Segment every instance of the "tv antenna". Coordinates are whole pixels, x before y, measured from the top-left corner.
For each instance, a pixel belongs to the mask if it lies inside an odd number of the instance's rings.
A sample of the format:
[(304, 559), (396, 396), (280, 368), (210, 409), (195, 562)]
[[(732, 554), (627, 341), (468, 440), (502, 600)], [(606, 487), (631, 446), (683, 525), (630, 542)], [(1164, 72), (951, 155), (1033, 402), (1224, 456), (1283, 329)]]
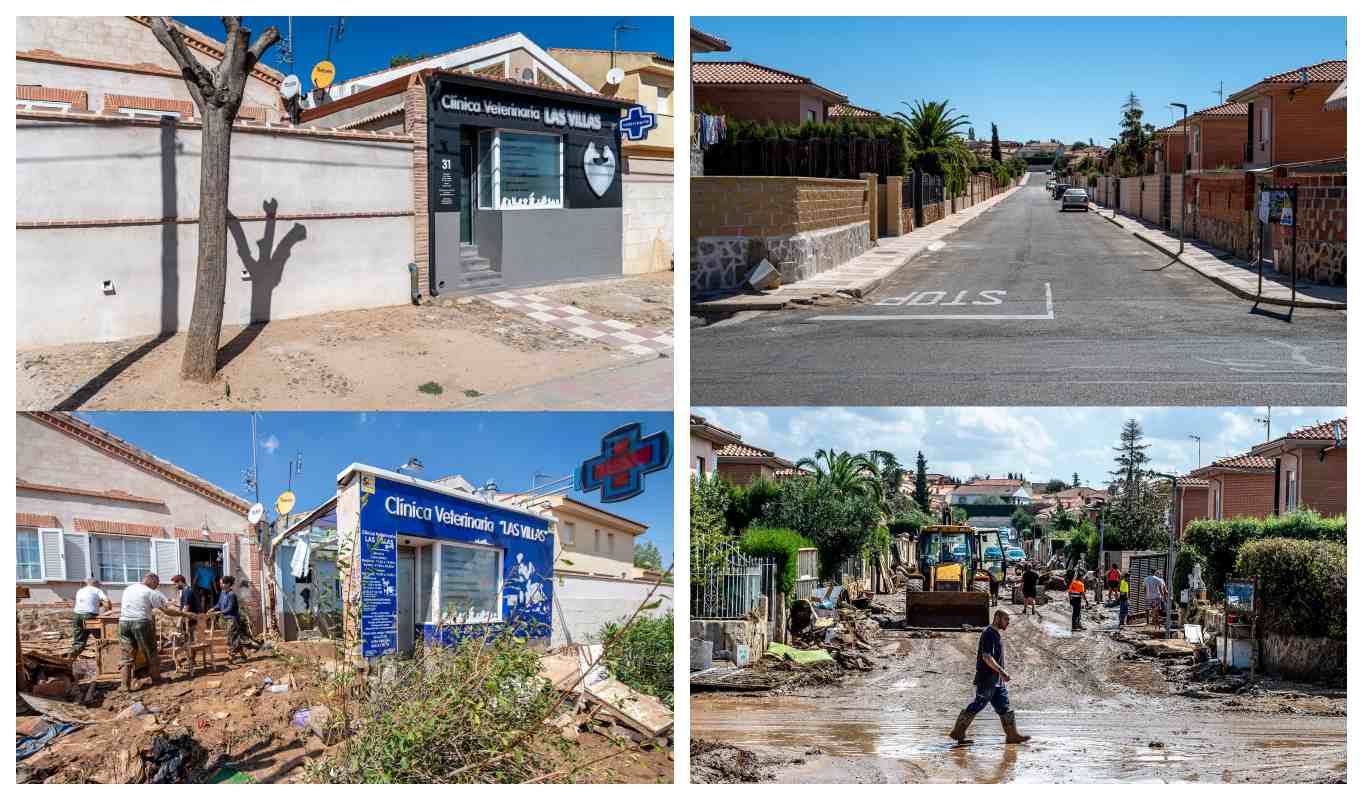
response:
[(295, 458), (290, 460), (289, 465), (288, 489), (291, 493), (292, 487), (292, 482), (294, 475), (303, 475), (303, 456), (300, 450), (296, 452)]
[(284, 39), (280, 42), (276, 55), (277, 60), (281, 63), (287, 66), (286, 73), (292, 73), (295, 61), (293, 30), (292, 25), (292, 16), (289, 15), (287, 25), (287, 34)]
[(1266, 407), (1267, 411), (1264, 417), (1256, 417), (1254, 421), (1264, 424), (1265, 428), (1265, 442), (1270, 441), (1271, 439), (1271, 405)]
[(1225, 103), (1224, 81), (1220, 81), (1217, 89), (1213, 90), (1213, 93), (1217, 94), (1219, 99), (1218, 105)]
[(626, 21), (622, 20), (614, 24), (612, 31), (611, 67), (615, 68), (615, 54), (618, 48), (619, 35), (623, 32), (639, 31), (637, 27), (629, 25)]
[(341, 41), (345, 32), (346, 18), (342, 16), (337, 18), (336, 22), (328, 26), (327, 49), (326, 61), (332, 61), (333, 45)]

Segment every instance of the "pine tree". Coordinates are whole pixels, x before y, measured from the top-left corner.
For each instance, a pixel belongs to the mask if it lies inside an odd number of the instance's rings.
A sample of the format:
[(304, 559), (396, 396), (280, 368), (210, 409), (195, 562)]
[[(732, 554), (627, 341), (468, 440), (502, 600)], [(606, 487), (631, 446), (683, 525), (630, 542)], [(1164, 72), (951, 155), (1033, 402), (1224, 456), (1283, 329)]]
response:
[(1110, 472), (1116, 483), (1120, 484), (1124, 493), (1131, 494), (1139, 494), (1142, 481), (1148, 473), (1147, 465), (1150, 460), (1146, 452), (1150, 445), (1143, 443), (1143, 432), (1138, 421), (1133, 418), (1125, 422), (1121, 432), (1119, 445), (1115, 448), (1117, 469)]
[(1073, 475), (1073, 479), (1072, 488), (1077, 488), (1081, 486), (1081, 482), (1079, 474), (1076, 471)]
[(915, 484), (913, 495), (913, 499), (922, 511), (930, 513), (931, 505), (927, 481), (927, 463), (923, 454), (919, 450), (916, 461)]

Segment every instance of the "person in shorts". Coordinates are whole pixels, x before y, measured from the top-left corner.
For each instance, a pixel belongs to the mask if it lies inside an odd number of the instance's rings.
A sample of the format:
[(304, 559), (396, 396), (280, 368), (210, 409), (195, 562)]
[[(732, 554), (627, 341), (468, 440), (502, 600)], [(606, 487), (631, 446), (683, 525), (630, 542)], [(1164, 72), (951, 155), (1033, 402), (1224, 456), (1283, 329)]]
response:
[(1106, 576), (1107, 599), (1110, 603), (1118, 599), (1121, 574), (1115, 563), (1109, 566)]
[(1023, 614), (1039, 615), (1036, 609), (1036, 601), (1040, 576), (1032, 562), (1026, 562), (1022, 576), (1022, 589), (1024, 609)]

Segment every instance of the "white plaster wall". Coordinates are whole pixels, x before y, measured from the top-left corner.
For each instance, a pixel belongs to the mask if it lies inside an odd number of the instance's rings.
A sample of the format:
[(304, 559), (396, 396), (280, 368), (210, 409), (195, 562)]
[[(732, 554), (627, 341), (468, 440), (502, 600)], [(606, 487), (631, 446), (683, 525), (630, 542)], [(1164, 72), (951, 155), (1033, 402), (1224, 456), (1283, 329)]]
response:
[[(180, 330), (189, 322), (197, 257), (197, 224), (157, 224), (17, 230), (18, 342), (20, 347), (114, 340)], [(23, 120), (17, 125), (17, 221), (191, 218), (197, 217), (200, 146), (199, 129)], [(266, 220), (241, 221), (239, 238), (229, 237), (225, 323), (238, 324), (334, 311), (404, 304), (411, 298), (407, 265), (412, 259), (412, 216), (279, 220), (268, 238)], [(411, 143), (302, 137), (238, 130), (234, 137), (229, 207), (234, 214), (289, 214), (411, 211)], [(115, 281), (112, 295), (102, 291), (103, 280)]]
[[(627, 617), (644, 602), (653, 584), (644, 582), (565, 576), (555, 586), (556, 599), (561, 612), (555, 610), (551, 647), (567, 644), (569, 632), (575, 643), (596, 642), (598, 633), (605, 624)], [(645, 613), (660, 617), (673, 609), (674, 586), (662, 585), (651, 599), (661, 601), (660, 606)], [(566, 620), (567, 632), (563, 629)]]
[(673, 177), (669, 175), (626, 175), (623, 185), (623, 274), (636, 274), (668, 270), (672, 268), (673, 248)]

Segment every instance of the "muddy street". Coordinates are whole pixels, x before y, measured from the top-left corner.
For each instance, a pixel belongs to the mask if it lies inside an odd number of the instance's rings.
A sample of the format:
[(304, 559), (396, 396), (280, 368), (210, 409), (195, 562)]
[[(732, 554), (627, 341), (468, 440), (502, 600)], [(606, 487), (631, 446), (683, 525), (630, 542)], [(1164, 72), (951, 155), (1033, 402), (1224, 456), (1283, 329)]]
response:
[(731, 779), (782, 782), (1307, 782), (1343, 780), (1346, 761), (1344, 700), (1302, 696), (1300, 692), (1276, 691), (1201, 699), (1178, 694), (1184, 688), (1153, 659), (1138, 656), (1131, 645), (1113, 639), (1114, 613), (1085, 612), (1088, 630), (1070, 634), (1068, 605), (1062, 599), (1042, 606), (1042, 617), (1020, 617), (1021, 606), (1003, 604), (1015, 617), (1004, 637), (1011, 701), (1021, 731), (1034, 737), (1023, 745), (1005, 745), (997, 715), (988, 708), (976, 717), (970, 733), (975, 743), (960, 747), (944, 735), (958, 712), (971, 698), (977, 632), (934, 632), (927, 639), (887, 628), (876, 641), (877, 669), (842, 680), (777, 695), (702, 693), (692, 695), (692, 739), (733, 747), (746, 770)]

